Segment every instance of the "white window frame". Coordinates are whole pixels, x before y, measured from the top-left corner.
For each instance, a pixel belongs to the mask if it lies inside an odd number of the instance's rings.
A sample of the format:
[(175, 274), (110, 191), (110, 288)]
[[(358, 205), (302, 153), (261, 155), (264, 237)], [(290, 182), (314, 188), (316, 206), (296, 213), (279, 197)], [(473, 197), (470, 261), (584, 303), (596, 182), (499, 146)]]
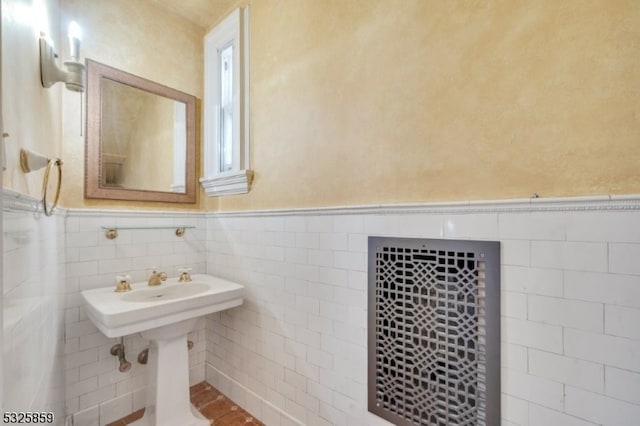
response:
[[(205, 58), (205, 97), (203, 110), (204, 124), (204, 176), (199, 180), (207, 195), (214, 196), (249, 193), (253, 174), (249, 166), (249, 14), (249, 5), (234, 11), (206, 35), (204, 40)], [(220, 109), (221, 105), (220, 94), (220, 59), (219, 52), (230, 44), (233, 44), (233, 125), (232, 129), (233, 151), (233, 165), (231, 170), (225, 171), (220, 170)]]
[(172, 192), (181, 193), (186, 193), (186, 187), (185, 182), (186, 174), (186, 141), (187, 137), (186, 132), (187, 127), (186, 120), (186, 106), (183, 102), (173, 101), (174, 105), (173, 122), (173, 182), (170, 187)]

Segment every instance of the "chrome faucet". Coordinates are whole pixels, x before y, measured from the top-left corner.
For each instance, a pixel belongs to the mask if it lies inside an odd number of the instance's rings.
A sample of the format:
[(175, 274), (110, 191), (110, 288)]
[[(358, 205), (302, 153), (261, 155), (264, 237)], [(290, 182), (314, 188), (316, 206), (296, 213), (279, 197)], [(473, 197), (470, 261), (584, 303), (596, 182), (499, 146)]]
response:
[(153, 286), (160, 285), (163, 280), (164, 282), (167, 278), (167, 274), (163, 272), (157, 272), (154, 270), (148, 280), (148, 284), (149, 286)]

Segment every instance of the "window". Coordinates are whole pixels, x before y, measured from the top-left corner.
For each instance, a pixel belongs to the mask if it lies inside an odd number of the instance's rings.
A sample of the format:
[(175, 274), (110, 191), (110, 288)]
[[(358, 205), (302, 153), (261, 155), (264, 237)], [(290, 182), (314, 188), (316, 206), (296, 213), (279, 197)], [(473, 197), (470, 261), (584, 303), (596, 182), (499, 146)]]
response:
[(205, 92), (204, 117), (204, 176), (199, 180), (208, 195), (215, 196), (248, 193), (253, 174), (249, 167), (249, 89), (248, 85), (249, 57), (248, 18), (249, 6), (233, 12), (205, 36)]
[(186, 188), (185, 181), (186, 175), (187, 129), (186, 104), (175, 101), (173, 103), (174, 109), (173, 136), (173, 182), (171, 186), (171, 191), (178, 193), (186, 193)]
[(233, 121), (234, 117), (233, 110), (234, 105), (233, 92), (233, 45), (231, 44), (219, 52), (220, 58), (219, 80), (220, 86), (220, 135), (219, 148), (220, 154), (219, 158), (220, 162), (218, 171), (223, 172), (233, 170)]

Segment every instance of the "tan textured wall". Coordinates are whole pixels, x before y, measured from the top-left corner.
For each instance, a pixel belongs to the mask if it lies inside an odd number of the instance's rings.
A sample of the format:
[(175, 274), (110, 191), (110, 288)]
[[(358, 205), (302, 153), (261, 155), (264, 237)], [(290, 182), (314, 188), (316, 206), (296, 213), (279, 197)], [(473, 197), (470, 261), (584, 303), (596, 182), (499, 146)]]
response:
[[(219, 210), (233, 210), (384, 203), (529, 197), (534, 191), (543, 197), (640, 193), (640, 2), (608, 0), (572, 1), (541, 0), (533, 2), (503, 1), (376, 0), (260, 0), (251, 2), (251, 95), (252, 165), (256, 178), (250, 194), (219, 199)], [(217, 208), (208, 200), (208, 208)]]
[[(69, 21), (75, 19), (84, 29), (81, 51), (82, 60), (87, 57), (193, 95), (199, 99), (203, 98), (203, 39), (205, 30), (187, 20), (158, 7), (150, 1), (111, 0), (107, 1), (61, 0), (61, 27), (66, 28)], [(196, 204), (184, 204), (84, 199), (84, 136), (80, 136), (80, 124), (82, 119), (80, 97), (76, 94), (64, 90), (62, 108), (63, 158), (66, 164), (62, 203), (65, 207), (89, 208), (146, 209), (176, 210), (180, 209), (201, 210), (204, 203), (199, 184), (197, 188), (199, 196)], [(198, 157), (200, 152), (200, 125), (198, 121)], [(68, 46), (61, 50), (66, 54)]]
[[(91, 207), (228, 210), (524, 197), (536, 192), (543, 196), (559, 196), (640, 193), (640, 10), (639, 2), (610, 0), (592, 1), (483, 2), (411, 0), (251, 0), (251, 97), (252, 165), (256, 178), (250, 195), (227, 197), (200, 197), (196, 205), (83, 200), (84, 137), (80, 135), (80, 96), (59, 88), (41, 89), (37, 84), (36, 44), (38, 28), (17, 20), (9, 21), (7, 10), (20, 3), (44, 8), (49, 21), (57, 19), (56, 2), (3, 0), (4, 67), (3, 96), (9, 170), (4, 173), (4, 186), (38, 196), (41, 176), (23, 174), (16, 168), (19, 145), (50, 155), (60, 155), (65, 160), (62, 205), (69, 207)], [(163, 12), (147, 2), (61, 0), (61, 28), (74, 18), (84, 27), (82, 55), (161, 82), (202, 98), (202, 28)], [(55, 22), (49, 25), (65, 58), (67, 47)], [(62, 128), (57, 98), (62, 91)]]
[[(45, 32), (53, 41), (59, 40), (59, 10), (57, 1), (33, 0), (2, 0), (2, 106), (4, 131), (10, 135), (4, 139), (7, 157), (7, 170), (3, 172), (3, 186), (18, 192), (39, 198), (41, 194), (44, 169), (27, 174), (22, 173), (19, 164), (19, 156), (20, 148), (24, 148), (50, 158), (61, 156), (60, 123), (60, 83), (49, 89), (42, 88), (40, 81), (39, 54), (39, 32)], [(57, 175), (53, 171), (52, 180)]]

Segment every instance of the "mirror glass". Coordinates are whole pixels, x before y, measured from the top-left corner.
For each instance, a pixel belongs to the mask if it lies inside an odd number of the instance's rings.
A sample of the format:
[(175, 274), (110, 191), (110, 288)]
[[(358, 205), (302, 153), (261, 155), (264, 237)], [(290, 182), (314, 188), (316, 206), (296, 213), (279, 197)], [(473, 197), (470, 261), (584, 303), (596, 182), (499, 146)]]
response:
[(195, 199), (195, 97), (94, 61), (87, 60), (87, 146), (85, 194), (87, 198), (106, 198), (113, 199), (194, 203)]

